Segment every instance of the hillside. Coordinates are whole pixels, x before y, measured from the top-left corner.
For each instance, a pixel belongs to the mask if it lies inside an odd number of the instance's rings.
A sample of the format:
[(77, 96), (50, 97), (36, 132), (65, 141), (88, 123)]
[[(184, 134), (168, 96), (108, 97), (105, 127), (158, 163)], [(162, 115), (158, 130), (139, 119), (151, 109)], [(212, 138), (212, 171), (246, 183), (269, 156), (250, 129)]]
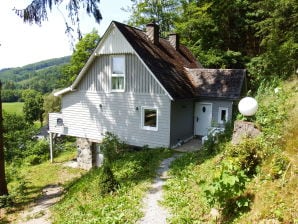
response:
[(8, 68), (0, 70), (0, 79), (4, 84), (3, 89), (24, 89), (31, 88), (35, 89), (44, 93), (52, 91), (56, 87), (57, 83), (57, 77), (59, 77), (61, 67), (70, 61), (70, 56), (65, 56), (67, 57), (56, 58), (38, 62), (21, 67), (13, 68)]

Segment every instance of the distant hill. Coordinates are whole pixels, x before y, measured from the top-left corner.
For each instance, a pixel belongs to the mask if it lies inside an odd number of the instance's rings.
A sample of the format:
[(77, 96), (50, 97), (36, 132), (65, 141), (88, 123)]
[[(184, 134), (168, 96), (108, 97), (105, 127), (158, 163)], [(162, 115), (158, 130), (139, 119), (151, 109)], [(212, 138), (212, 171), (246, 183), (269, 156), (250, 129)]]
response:
[(61, 67), (70, 61), (70, 55), (65, 57), (57, 58), (46, 60), (16, 68), (8, 68), (0, 70), (0, 79), (4, 84), (2, 89), (25, 89), (30, 88), (35, 89), (43, 93), (50, 92), (57, 87), (57, 81), (61, 72)]

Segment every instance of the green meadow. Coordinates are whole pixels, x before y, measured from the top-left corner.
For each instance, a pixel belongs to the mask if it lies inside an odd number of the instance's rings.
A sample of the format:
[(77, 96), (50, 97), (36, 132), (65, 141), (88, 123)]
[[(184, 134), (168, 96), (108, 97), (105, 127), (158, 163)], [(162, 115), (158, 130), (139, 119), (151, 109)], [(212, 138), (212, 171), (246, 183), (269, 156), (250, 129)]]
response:
[(3, 110), (8, 113), (14, 113), (19, 115), (23, 114), (23, 107), (24, 103), (22, 102), (12, 102), (8, 103), (2, 103)]

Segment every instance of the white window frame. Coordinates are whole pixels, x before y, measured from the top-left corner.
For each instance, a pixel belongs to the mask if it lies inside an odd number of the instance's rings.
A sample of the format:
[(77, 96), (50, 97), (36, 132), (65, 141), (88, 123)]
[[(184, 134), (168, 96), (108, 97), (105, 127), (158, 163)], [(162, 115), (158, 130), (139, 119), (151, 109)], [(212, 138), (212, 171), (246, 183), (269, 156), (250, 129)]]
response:
[[(125, 67), (125, 56), (123, 55), (115, 55), (111, 56), (111, 69), (110, 86), (111, 92), (125, 92), (126, 80), (125, 75), (126, 77), (125, 72), (126, 68)], [(123, 58), (124, 66), (124, 73), (119, 73), (121, 74), (116, 73), (113, 73), (113, 59), (116, 58)], [(123, 85), (123, 89), (113, 89), (113, 85), (112, 80), (114, 77), (121, 77), (119, 78), (123, 77), (124, 80)]]
[[(228, 108), (224, 107), (219, 107), (218, 112), (218, 122), (219, 124), (223, 124), (227, 122), (228, 120)], [(225, 121), (221, 119), (222, 111), (226, 111), (225, 118), (226, 120)]]
[[(157, 108), (153, 107), (141, 107), (141, 128), (145, 130), (156, 131), (158, 131), (158, 119), (159, 121), (158, 117), (159, 113)], [(146, 126), (145, 125), (145, 110), (155, 110), (156, 112), (156, 127)]]

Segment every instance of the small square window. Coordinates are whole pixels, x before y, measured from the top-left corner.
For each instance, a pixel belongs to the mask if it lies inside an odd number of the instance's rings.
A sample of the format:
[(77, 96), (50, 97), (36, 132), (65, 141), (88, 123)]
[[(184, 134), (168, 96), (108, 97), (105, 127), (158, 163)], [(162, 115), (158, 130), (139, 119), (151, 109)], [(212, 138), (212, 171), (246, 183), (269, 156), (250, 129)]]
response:
[(142, 128), (148, 130), (155, 130), (155, 132), (158, 128), (158, 116), (157, 109), (151, 108), (143, 108), (142, 113)]
[(112, 79), (112, 89), (115, 90), (123, 90), (124, 88), (124, 77), (116, 76), (117, 77), (113, 76)]

